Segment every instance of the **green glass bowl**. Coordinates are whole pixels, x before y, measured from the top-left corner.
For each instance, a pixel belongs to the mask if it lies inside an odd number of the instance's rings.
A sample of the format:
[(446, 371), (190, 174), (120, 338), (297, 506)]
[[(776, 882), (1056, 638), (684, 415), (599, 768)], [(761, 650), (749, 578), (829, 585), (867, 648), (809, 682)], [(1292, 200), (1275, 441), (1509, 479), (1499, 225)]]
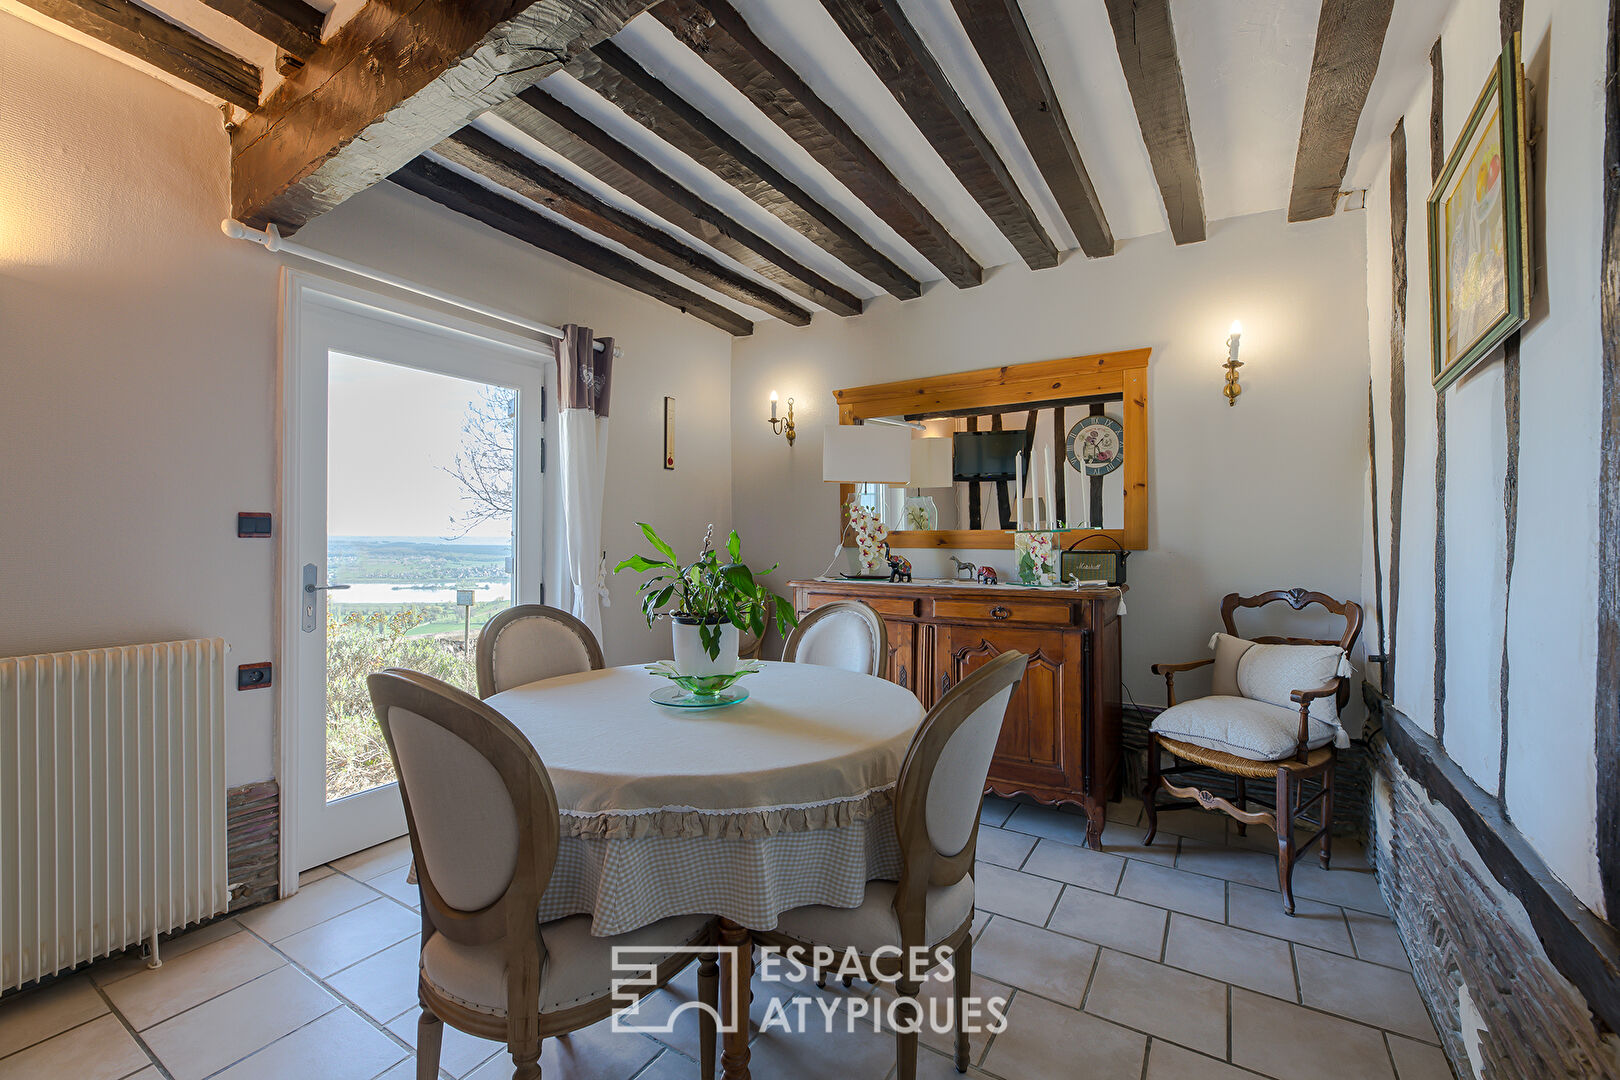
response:
[(661, 661), (646, 667), (650, 673), (669, 679), (696, 699), (716, 698), (744, 676), (760, 672), (764, 669), (762, 664), (756, 661), (745, 661), (732, 673), (697, 676), (682, 674), (676, 671), (671, 661)]

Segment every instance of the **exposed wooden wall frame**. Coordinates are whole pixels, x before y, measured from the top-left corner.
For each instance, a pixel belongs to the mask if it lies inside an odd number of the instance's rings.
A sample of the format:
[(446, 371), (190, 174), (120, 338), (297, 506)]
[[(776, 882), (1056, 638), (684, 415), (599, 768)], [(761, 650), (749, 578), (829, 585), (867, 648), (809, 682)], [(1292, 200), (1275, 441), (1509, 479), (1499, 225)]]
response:
[[(1148, 399), (1145, 376), (1152, 348), (1140, 348), (964, 372), (835, 390), (840, 424), (852, 424), (878, 417), (933, 415), (958, 410), (1018, 412), (1084, 397), (1118, 395), (1123, 402), (1124, 454), (1124, 528), (1103, 530), (1075, 529), (1062, 534), (1064, 545), (1083, 536), (1108, 535), (1127, 550), (1142, 550), (1148, 546)], [(1009, 549), (1014, 545), (1011, 531), (980, 529), (890, 532), (889, 541), (893, 548), (980, 549)], [(855, 491), (853, 485), (841, 485), (840, 515)]]

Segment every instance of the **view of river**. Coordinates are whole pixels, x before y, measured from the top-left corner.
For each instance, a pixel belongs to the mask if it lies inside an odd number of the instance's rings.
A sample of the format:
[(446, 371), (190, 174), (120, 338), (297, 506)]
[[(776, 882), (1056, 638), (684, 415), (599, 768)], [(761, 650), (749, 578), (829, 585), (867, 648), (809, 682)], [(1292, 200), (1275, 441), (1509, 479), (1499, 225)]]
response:
[[(343, 591), (330, 594), (331, 603), (340, 604), (376, 605), (381, 604), (421, 604), (454, 603), (456, 599), (456, 588), (423, 587), (389, 582), (354, 583), (342, 582), (350, 586)], [(493, 600), (507, 600), (510, 595), (510, 582), (485, 582), (473, 585), (475, 602), (481, 603)]]

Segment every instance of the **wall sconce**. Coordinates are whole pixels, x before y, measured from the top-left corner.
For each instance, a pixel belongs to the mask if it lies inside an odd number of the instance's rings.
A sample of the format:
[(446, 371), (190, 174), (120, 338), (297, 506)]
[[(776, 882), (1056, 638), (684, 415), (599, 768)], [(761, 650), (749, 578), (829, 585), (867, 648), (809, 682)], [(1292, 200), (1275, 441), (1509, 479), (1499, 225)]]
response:
[(780, 419), (778, 415), (778, 394), (773, 389), (770, 393), (770, 415), (769, 422), (774, 434), (783, 435), (791, 448), (796, 434), (793, 412), (793, 398), (788, 398), (786, 416)]
[(1242, 391), (1239, 381), (1239, 368), (1243, 365), (1239, 358), (1239, 348), (1242, 329), (1241, 322), (1235, 320), (1231, 325), (1226, 343), (1229, 351), (1228, 358), (1225, 363), (1225, 384), (1222, 391), (1230, 406), (1235, 406), (1238, 397)]

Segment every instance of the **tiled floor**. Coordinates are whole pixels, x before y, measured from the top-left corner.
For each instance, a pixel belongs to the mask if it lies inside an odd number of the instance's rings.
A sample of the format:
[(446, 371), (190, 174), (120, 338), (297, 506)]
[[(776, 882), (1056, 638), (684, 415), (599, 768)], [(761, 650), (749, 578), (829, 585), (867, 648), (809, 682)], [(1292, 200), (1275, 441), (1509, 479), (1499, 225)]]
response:
[[(1330, 873), (1304, 863), (1296, 871), (1297, 917), (1281, 915), (1270, 834), (1240, 838), (1216, 814), (1164, 814), (1154, 847), (1143, 849), (1139, 804), (1115, 805), (1101, 854), (1078, 847), (1084, 822), (1073, 815), (991, 799), (984, 810), (977, 881), (976, 993), (1008, 998), (1006, 1030), (973, 1038), (971, 1076), (1024, 1080), (1235, 1080), (1256, 1075), (1286, 1080), (1449, 1080), (1451, 1075), (1372, 876), (1358, 850), (1341, 845)], [(159, 1080), (409, 1080), (414, 1077), (416, 896), (405, 884), (407, 846), (397, 840), (308, 873), (297, 896), (182, 935), (165, 947), (163, 968), (148, 971), (137, 958), (113, 960), (0, 1005), (0, 1080)], [(671, 1035), (614, 1034), (605, 1024), (545, 1045), (545, 1080), (678, 1080), (697, 1076), (695, 1018)], [(835, 1034), (755, 1034), (752, 1073), (763, 1080), (821, 1077), (884, 1080), (894, 1073), (894, 1039), (838, 1022)], [(441, 1077), (506, 1080), (512, 1070), (503, 1046), (446, 1030)], [(760, 986), (753, 1017), (763, 1021), (773, 997), (810, 996), (832, 1007), (842, 999), (867, 998), (881, 1006), (887, 991), (833, 981), (825, 992), (810, 986)], [(953, 1078), (948, 1039), (926, 1035), (918, 1073), (926, 1080)], [(648, 1005), (654, 1011), (671, 1009), (695, 990), (692, 968)]]

